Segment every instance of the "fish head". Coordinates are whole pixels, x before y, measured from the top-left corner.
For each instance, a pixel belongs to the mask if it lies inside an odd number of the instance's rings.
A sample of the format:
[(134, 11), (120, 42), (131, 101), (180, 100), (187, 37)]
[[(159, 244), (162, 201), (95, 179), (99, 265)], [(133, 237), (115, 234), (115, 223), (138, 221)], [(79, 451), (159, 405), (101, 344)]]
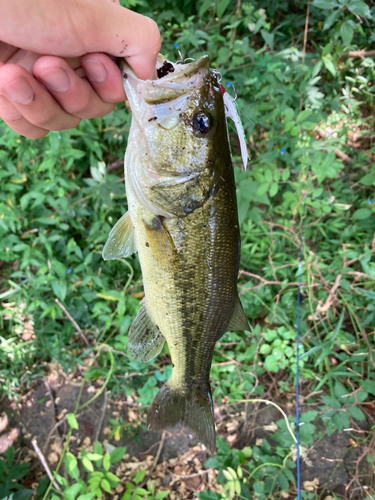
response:
[(157, 70), (161, 77), (155, 80), (140, 81), (125, 63), (122, 68), (125, 87), (133, 117), (131, 131), (129, 138), (130, 150), (128, 164), (133, 185), (138, 195), (154, 212), (165, 216), (172, 215), (185, 216), (203, 204), (211, 192), (223, 163), (216, 160), (222, 156), (223, 142), (226, 147), (227, 165), (230, 159), (222, 94), (215, 73), (210, 71), (208, 55), (187, 64), (173, 64), (159, 56)]

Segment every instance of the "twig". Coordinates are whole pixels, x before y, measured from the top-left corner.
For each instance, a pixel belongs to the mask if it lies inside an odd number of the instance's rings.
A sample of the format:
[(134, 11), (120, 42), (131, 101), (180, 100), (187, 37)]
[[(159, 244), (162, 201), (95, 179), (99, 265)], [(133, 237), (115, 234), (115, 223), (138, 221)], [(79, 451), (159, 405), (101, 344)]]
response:
[(183, 475), (172, 473), (173, 476), (179, 478), (183, 480), (186, 479), (192, 478), (206, 474), (208, 474), (209, 471), (208, 470), (204, 470), (202, 471), (198, 471), (200, 472), (184, 475)]
[(57, 304), (62, 310), (66, 315), (71, 322), (75, 327), (78, 333), (80, 334), (81, 338), (89, 348), (90, 346), (90, 345), (87, 339), (79, 326), (67, 310), (60, 302), (56, 297), (55, 301)]
[(308, 26), (309, 20), (309, 16), (310, 0), (308, 2), (306, 16), (305, 22), (304, 39), (303, 47), (302, 64), (306, 63), (305, 62), (306, 48), (307, 42)]
[(316, 309), (317, 313), (321, 313), (323, 314), (327, 312), (334, 303), (336, 299), (336, 292), (340, 285), (341, 277), (342, 279), (342, 274), (338, 274), (336, 278), (334, 283), (331, 289), (324, 305), (320, 305), (319, 303)]
[(348, 163), (352, 161), (352, 158), (350, 157), (345, 153), (338, 149), (335, 149), (334, 151), (335, 155), (343, 161)]
[(118, 169), (124, 165), (124, 160), (120, 158), (116, 160), (107, 167), (107, 172), (109, 172), (109, 173)]
[[(310, 0), (309, 0), (307, 6), (306, 16), (305, 20), (304, 39), (303, 46), (302, 61), (302, 65), (306, 64), (305, 63), (306, 48), (307, 42), (308, 28), (309, 18)], [(300, 112), (302, 111), (303, 105), (303, 94), (301, 90), (300, 95)]]
[(350, 51), (346, 53), (342, 53), (341, 57), (346, 58), (347, 58), (354, 57), (352, 58), (359, 57), (374, 57), (375, 55), (375, 50), (365, 51), (367, 50), (359, 50), (357, 51)]
[(106, 410), (107, 403), (107, 399), (108, 391), (105, 391), (104, 394), (104, 400), (103, 404), (100, 419), (97, 428), (95, 436), (95, 442), (99, 440), (99, 437), (105, 414)]
[(36, 439), (33, 439), (31, 443), (32, 443), (33, 447), (45, 470), (54, 487), (59, 491), (61, 491), (60, 487), (59, 486), (55, 480), (53, 480), (53, 476), (50, 470), (45, 458), (40, 449), (38, 446)]
[(56, 411), (55, 400), (51, 389), (49, 384), (47, 380), (44, 379), (43, 381), (45, 386), (46, 386), (48, 392), (52, 405), (54, 412), (54, 416), (56, 416)]
[(143, 481), (140, 486), (142, 488), (147, 482), (150, 478), (156, 467), (158, 463), (161, 453), (164, 443), (166, 435), (166, 431), (164, 430), (163, 429), (160, 442), (152, 467), (148, 474)]
[[(43, 449), (44, 453), (46, 453), (50, 441), (53, 435), (57, 428), (61, 425), (67, 420), (66, 415), (62, 418), (62, 419), (55, 423), (55, 424), (50, 431), (47, 437), (45, 444), (43, 445)], [(82, 414), (82, 413), (76, 415), (76, 419), (78, 419)]]
[(22, 238), (27, 235), (35, 233), (36, 233), (40, 230), (37, 228), (33, 228), (33, 229), (26, 231), (23, 233), (22, 233), (20, 237)]

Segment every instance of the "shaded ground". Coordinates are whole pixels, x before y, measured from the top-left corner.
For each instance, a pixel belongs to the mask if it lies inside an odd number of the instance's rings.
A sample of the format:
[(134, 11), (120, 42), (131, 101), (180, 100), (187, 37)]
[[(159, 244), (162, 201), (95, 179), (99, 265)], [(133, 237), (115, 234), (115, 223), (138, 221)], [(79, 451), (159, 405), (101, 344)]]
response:
[[(133, 478), (136, 471), (146, 469), (158, 489), (170, 490), (170, 500), (195, 498), (194, 492), (210, 489), (219, 491), (215, 471), (204, 469), (204, 464), (210, 455), (187, 429), (177, 426), (164, 433), (148, 431), (145, 425), (145, 415), (138, 405), (130, 397), (125, 401), (113, 401), (107, 398), (103, 391), (92, 403), (77, 414), (79, 429), (73, 431), (70, 447), (71, 453), (78, 454), (83, 447), (91, 452), (93, 443), (98, 439), (109, 452), (114, 447), (127, 446), (127, 453), (115, 472), (125, 483)], [(64, 415), (74, 411), (81, 386), (80, 381), (60, 381), (56, 378), (48, 383), (40, 380), (16, 408), (14, 404), (3, 406), (0, 411), (6, 409), (9, 417), (9, 427), (18, 428), (19, 436), (15, 444), (18, 461), (32, 461), (31, 473), (26, 479), (26, 486), (31, 487), (44, 472), (30, 442), (35, 439), (47, 460), (52, 471), (57, 464), (68, 428)], [(372, 488), (373, 472), (367, 460), (358, 459), (365, 457), (366, 447), (354, 443), (351, 432), (333, 433), (330, 437), (323, 433), (324, 427), (317, 424), (317, 429), (322, 435), (308, 452), (308, 457), (302, 464), (302, 481), (314, 491), (320, 491), (322, 499), (332, 492), (342, 498), (365, 498), (362, 487)], [(226, 411), (216, 407), (215, 416), (219, 431), (232, 446), (242, 448), (247, 445), (253, 446), (265, 437), (271, 442), (268, 426), (280, 419), (280, 414), (275, 407), (248, 404), (237, 416), (228, 418)], [(100, 386), (84, 387), (80, 402), (81, 406), (100, 392)], [(120, 483), (115, 499), (120, 498), (123, 487)], [(352, 481), (349, 494), (345, 490), (357, 473), (357, 480)], [(362, 428), (367, 431), (366, 424)], [(115, 427), (114, 422), (120, 423)]]

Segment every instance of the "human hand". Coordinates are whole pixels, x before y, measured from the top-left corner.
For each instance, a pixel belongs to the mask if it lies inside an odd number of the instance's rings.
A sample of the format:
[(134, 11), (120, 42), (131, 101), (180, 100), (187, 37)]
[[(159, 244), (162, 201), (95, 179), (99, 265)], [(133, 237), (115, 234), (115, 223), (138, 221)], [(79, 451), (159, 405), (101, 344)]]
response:
[(119, 68), (109, 56), (125, 57), (139, 78), (146, 79), (154, 76), (156, 58), (160, 48), (160, 35), (156, 24), (150, 19), (120, 6), (116, 0), (36, 0), (32, 2), (28, 0), (0, 0), (0, 118), (16, 132), (29, 138), (41, 138), (51, 130), (61, 130), (76, 127), (82, 118), (92, 118), (109, 113), (117, 102), (121, 102), (126, 98)]

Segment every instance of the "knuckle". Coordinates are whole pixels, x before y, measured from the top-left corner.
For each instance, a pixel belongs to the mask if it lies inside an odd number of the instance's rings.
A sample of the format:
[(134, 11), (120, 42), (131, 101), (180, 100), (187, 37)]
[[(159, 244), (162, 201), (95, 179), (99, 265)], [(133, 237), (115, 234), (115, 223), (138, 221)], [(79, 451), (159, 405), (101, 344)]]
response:
[(71, 117), (67, 120), (66, 120), (60, 124), (56, 127), (51, 128), (51, 130), (56, 130), (54, 131), (63, 130), (68, 130), (76, 127), (80, 124), (81, 120), (81, 118), (75, 117)]
[(44, 130), (34, 127), (33, 126), (30, 130), (24, 133), (21, 133), (21, 135), (23, 135), (28, 138), (33, 139), (38, 139), (44, 137), (48, 134), (49, 131), (48, 130)]
[(115, 104), (105, 104), (105, 105), (100, 107), (100, 108), (93, 110), (92, 111), (86, 118), (88, 118), (88, 119), (101, 117), (110, 113), (115, 108)]

